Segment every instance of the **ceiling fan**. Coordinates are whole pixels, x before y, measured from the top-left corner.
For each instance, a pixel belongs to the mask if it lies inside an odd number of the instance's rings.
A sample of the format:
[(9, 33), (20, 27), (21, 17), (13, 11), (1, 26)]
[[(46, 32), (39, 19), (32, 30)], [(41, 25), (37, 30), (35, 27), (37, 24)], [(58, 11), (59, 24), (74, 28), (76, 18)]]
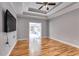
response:
[[(46, 14), (48, 12), (46, 10), (49, 10), (49, 9), (48, 5), (52, 5), (50, 6), (55, 5), (57, 4), (53, 2), (35, 2), (37, 4), (39, 4), (43, 5), (38, 8), (39, 9), (29, 7), (28, 10), (29, 11), (40, 13)], [(40, 10), (44, 7), (47, 9), (45, 10)]]
[(56, 5), (56, 3), (52, 2), (36, 2), (36, 4), (42, 4), (42, 6), (38, 8), (39, 10), (43, 8), (45, 5), (46, 9), (46, 10), (50, 10), (49, 9), (48, 5)]

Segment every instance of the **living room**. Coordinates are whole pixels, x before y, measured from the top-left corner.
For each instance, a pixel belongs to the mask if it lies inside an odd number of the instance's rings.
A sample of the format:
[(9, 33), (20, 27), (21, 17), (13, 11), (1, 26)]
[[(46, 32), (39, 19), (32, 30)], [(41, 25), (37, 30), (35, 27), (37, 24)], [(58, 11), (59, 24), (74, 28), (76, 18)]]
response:
[[(79, 54), (79, 30), (78, 32), (79, 28), (79, 2), (0, 2), (0, 56), (78, 56)], [(36, 38), (31, 34), (34, 33), (38, 38), (35, 40), (32, 39), (32, 37)], [(36, 28), (37, 29), (35, 33), (33, 30), (35, 30), (32, 28)], [(29, 52), (33, 50), (35, 52)], [(33, 26), (31, 25), (36, 24)], [(39, 52), (39, 50), (40, 50), (42, 51)], [(38, 51), (36, 51), (37, 49)], [(10, 20), (11, 19), (13, 20)]]

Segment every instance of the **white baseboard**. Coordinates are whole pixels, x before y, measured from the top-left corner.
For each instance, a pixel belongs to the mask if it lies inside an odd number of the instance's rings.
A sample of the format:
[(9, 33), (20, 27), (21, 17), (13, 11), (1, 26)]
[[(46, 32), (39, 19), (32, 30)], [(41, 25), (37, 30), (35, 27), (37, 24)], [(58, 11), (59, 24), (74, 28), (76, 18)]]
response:
[(22, 40), (30, 40), (28, 38), (24, 38), (22, 39), (18, 39), (19, 41)]
[(17, 39), (16, 41), (10, 49), (9, 53), (7, 55), (8, 57), (15, 46), (17, 42)]
[(54, 38), (49, 38), (57, 41), (58, 41), (65, 44), (69, 45), (73, 47), (79, 48), (79, 46), (68, 42), (64, 41)]
[(42, 36), (42, 38), (49, 38), (46, 36)]
[[(29, 40), (29, 38), (23, 38), (21, 39), (17, 39), (20, 40)], [(48, 38), (48, 36), (43, 36), (40, 38)]]

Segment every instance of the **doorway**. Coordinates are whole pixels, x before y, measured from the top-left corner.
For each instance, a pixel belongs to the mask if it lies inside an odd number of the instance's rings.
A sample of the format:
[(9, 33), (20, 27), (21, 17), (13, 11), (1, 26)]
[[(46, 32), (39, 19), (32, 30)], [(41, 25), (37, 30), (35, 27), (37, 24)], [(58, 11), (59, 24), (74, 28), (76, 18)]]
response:
[(41, 28), (42, 28), (41, 25), (43, 24), (39, 23), (30, 22), (29, 25), (29, 51), (30, 55), (39, 55), (40, 54), (41, 46), (41, 31), (42, 33)]

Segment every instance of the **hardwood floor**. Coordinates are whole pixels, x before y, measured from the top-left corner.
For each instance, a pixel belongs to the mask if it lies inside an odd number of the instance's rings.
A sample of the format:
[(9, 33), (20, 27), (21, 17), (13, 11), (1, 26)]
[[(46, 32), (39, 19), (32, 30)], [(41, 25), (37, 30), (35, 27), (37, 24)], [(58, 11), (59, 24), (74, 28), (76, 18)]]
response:
[(22, 41), (19, 40), (16, 44), (10, 55), (11, 56), (28, 56), (29, 52), (28, 46), (29, 48), (28, 41), (26, 40), (20, 40)]
[[(41, 56), (79, 56), (79, 48), (76, 48), (62, 43), (54, 40), (48, 39), (42, 39), (42, 43)], [(16, 45), (10, 55), (11, 56), (28, 56), (29, 54), (29, 48), (28, 50), (29, 46), (28, 41), (24, 40), (22, 41), (18, 41)]]

